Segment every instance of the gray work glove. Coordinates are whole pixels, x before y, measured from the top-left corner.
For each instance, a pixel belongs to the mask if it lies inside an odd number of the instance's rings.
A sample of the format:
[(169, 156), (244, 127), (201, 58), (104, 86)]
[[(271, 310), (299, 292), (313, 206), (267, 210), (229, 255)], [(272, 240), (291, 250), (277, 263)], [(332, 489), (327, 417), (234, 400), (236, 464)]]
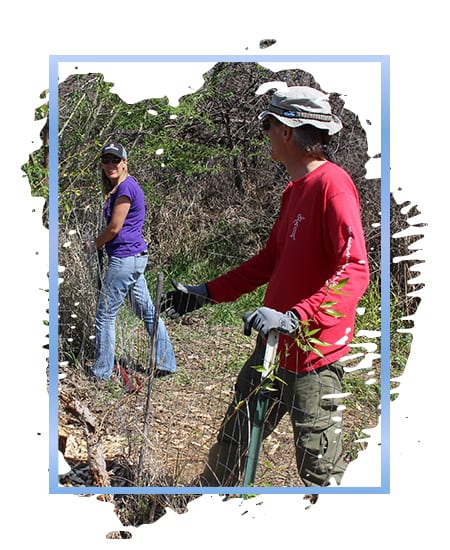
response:
[(208, 291), (206, 285), (204, 284), (193, 286), (184, 285), (172, 279), (172, 284), (176, 290), (165, 293), (162, 298), (161, 305), (161, 312), (165, 312), (170, 319), (176, 319), (184, 315), (197, 309), (210, 302)]
[(243, 316), (244, 324), (244, 335), (251, 335), (251, 327), (258, 331), (264, 336), (267, 336), (270, 331), (274, 330), (287, 335), (294, 335), (299, 327), (299, 320), (293, 311), (282, 313), (271, 308), (265, 307), (261, 307), (252, 313)]

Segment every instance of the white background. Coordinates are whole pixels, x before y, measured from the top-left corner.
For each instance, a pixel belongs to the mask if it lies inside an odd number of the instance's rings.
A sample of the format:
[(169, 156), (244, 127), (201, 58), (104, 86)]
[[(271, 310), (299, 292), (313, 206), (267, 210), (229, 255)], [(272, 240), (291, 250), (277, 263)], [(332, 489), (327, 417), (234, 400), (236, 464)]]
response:
[[(405, 547), (409, 545), (445, 548), (447, 508), (442, 502), (448, 489), (447, 454), (447, 414), (448, 362), (444, 348), (447, 337), (445, 268), (448, 177), (445, 167), (449, 118), (446, 53), (448, 44), (446, 18), (438, 2), (416, 3), (322, 2), (318, 4), (227, 1), (222, 7), (209, 2), (166, 3), (158, 6), (145, 2), (111, 2), (104, 4), (82, 1), (74, 4), (14, 2), (3, 16), (1, 110), (2, 194), (1, 234), (3, 255), (1, 275), (3, 321), (1, 331), (3, 382), (1, 409), (2, 442), (1, 469), (4, 506), (3, 521), (10, 537), (9, 547), (24, 547), (41, 543), (50, 548), (109, 547), (113, 544), (135, 549), (160, 544), (172, 549), (187, 544), (196, 548), (231, 547), (262, 543), (340, 545), (347, 548)], [(47, 235), (40, 221), (42, 200), (32, 198), (20, 167), (33, 149), (38, 149), (41, 123), (33, 123), (34, 109), (43, 102), (38, 95), (48, 87), (48, 58), (50, 54), (161, 55), (229, 54), (246, 55), (265, 53), (257, 46), (262, 38), (275, 38), (278, 42), (269, 52), (280, 55), (384, 54), (391, 55), (391, 188), (402, 188), (399, 198), (417, 205), (426, 226), (413, 257), (422, 260), (417, 280), (425, 283), (415, 325), (411, 355), (391, 415), (391, 492), (387, 495), (321, 495), (317, 504), (307, 510), (301, 495), (266, 495), (245, 503), (237, 499), (224, 503), (217, 495), (206, 496), (194, 502), (189, 512), (181, 516), (171, 513), (154, 524), (131, 530), (134, 538), (122, 541), (106, 541), (104, 533), (121, 527), (110, 506), (90, 497), (48, 494), (48, 403), (46, 391), (43, 312), (47, 306)], [(325, 90), (342, 89), (342, 73), (316, 78)], [(370, 452), (356, 463), (363, 470), (370, 467)]]

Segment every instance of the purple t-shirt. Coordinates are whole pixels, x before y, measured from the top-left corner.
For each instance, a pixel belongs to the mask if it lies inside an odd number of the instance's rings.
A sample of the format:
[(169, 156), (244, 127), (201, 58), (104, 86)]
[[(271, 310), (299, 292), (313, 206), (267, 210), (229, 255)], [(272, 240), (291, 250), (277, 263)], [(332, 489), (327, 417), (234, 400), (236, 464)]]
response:
[(131, 202), (130, 208), (122, 228), (116, 237), (105, 244), (105, 248), (108, 255), (123, 258), (135, 255), (146, 250), (147, 246), (142, 234), (142, 230), (145, 219), (146, 211), (143, 191), (136, 180), (132, 176), (128, 176), (125, 180), (121, 182), (117, 190), (106, 202), (104, 206), (104, 214), (107, 225), (110, 222), (115, 202), (119, 196), (125, 196), (129, 198)]

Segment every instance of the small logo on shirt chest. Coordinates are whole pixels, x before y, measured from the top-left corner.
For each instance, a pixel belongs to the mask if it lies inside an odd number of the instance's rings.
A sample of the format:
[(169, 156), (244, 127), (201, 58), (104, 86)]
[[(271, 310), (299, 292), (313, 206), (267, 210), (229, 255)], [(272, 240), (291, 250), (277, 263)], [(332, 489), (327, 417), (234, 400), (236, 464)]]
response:
[(292, 223), (293, 225), (292, 230), (290, 236), (291, 239), (294, 240), (296, 239), (296, 235), (298, 228), (299, 224), (306, 218), (301, 214), (299, 213), (293, 221)]

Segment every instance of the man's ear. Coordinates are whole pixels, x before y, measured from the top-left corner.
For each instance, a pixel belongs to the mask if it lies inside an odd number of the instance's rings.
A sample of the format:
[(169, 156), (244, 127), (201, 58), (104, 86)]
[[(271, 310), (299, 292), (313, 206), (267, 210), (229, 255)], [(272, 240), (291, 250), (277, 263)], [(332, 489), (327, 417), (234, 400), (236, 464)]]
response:
[(292, 128), (285, 125), (283, 125), (282, 130), (282, 135), (284, 142), (288, 143), (287, 142), (293, 137), (293, 130)]

